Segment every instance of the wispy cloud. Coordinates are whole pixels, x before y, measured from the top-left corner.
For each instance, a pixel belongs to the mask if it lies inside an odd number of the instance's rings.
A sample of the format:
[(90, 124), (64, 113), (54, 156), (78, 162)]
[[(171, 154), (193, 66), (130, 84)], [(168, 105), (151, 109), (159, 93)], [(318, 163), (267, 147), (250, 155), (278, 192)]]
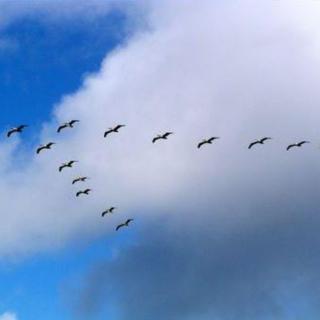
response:
[(0, 316), (0, 320), (16, 320), (18, 319), (16, 315), (15, 314), (10, 312), (7, 312), (1, 315)]

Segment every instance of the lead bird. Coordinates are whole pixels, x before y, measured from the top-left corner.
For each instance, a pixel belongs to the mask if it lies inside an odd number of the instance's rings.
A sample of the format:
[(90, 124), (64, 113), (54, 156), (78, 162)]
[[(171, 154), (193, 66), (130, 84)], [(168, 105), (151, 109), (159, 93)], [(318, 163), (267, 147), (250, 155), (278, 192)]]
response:
[(265, 141), (273, 139), (269, 137), (265, 137), (259, 140), (257, 140), (249, 144), (248, 149), (251, 149), (254, 145), (259, 144), (264, 144)]
[(89, 195), (89, 193), (93, 190), (89, 189), (84, 189), (86, 190), (81, 190), (76, 193), (76, 197), (78, 197), (83, 194), (88, 195)]
[(104, 138), (106, 138), (108, 134), (113, 133), (113, 132), (118, 133), (118, 130), (123, 127), (125, 127), (125, 125), (118, 125), (113, 128), (110, 128), (106, 131), (104, 133)]
[(12, 128), (7, 132), (7, 137), (9, 138), (12, 134), (17, 133), (22, 133), (25, 128), (29, 126), (27, 125), (20, 125), (20, 126)]
[(102, 212), (101, 216), (103, 217), (107, 214), (109, 213), (113, 213), (113, 211), (117, 208), (115, 207), (110, 207), (110, 208)]
[(90, 178), (83, 176), (85, 177), (81, 177), (75, 178), (72, 182), (72, 184), (74, 184), (78, 182), (84, 182), (88, 179)]
[(198, 142), (197, 148), (201, 148), (201, 146), (203, 146), (205, 144), (212, 144), (213, 141), (217, 139), (219, 139), (219, 137), (210, 137), (212, 138), (202, 140), (199, 144)]
[(36, 153), (38, 154), (43, 150), (47, 150), (51, 149), (51, 147), (57, 143), (54, 142), (49, 142), (49, 143), (42, 145), (41, 145), (37, 148)]
[(293, 144), (290, 144), (286, 149), (288, 152), (291, 148), (296, 147), (300, 147), (305, 144), (307, 143), (311, 143), (308, 141), (301, 141), (301, 142)]
[(70, 161), (66, 163), (63, 163), (59, 168), (59, 172), (60, 172), (65, 168), (72, 168), (73, 164), (79, 161), (73, 160)]
[(80, 120), (72, 120), (63, 124), (58, 127), (57, 132), (60, 133), (61, 131), (62, 130), (66, 128), (73, 128), (74, 124), (78, 122), (80, 122)]
[(120, 224), (116, 227), (116, 231), (117, 231), (121, 228), (124, 227), (128, 227), (130, 222), (134, 221), (132, 220), (134, 219), (126, 219), (128, 220), (124, 223)]
[(160, 134), (153, 138), (152, 143), (154, 143), (158, 140), (163, 139), (163, 140), (167, 140), (168, 137), (174, 133), (172, 132), (167, 132), (162, 135), (160, 135)]

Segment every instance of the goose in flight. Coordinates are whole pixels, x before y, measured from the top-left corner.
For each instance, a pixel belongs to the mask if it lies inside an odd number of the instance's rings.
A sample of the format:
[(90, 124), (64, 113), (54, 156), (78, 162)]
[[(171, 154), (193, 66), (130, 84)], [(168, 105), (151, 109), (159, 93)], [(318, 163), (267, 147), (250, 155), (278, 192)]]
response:
[(79, 161), (73, 160), (70, 161), (66, 163), (63, 163), (59, 168), (59, 172), (60, 172), (65, 168), (72, 168), (73, 164)]
[(273, 139), (269, 137), (265, 137), (259, 140), (257, 140), (249, 144), (248, 149), (251, 149), (254, 145), (259, 144), (264, 144), (265, 141)]
[(201, 146), (203, 146), (205, 144), (212, 144), (213, 141), (217, 139), (219, 139), (219, 137), (210, 137), (212, 138), (202, 140), (197, 146), (197, 148), (201, 148)]
[(113, 213), (113, 211), (117, 208), (115, 207), (110, 207), (110, 208), (102, 212), (101, 216), (103, 217), (107, 214), (109, 213)]
[(106, 131), (104, 133), (104, 138), (106, 138), (108, 134), (115, 132), (118, 132), (119, 129), (123, 127), (125, 127), (125, 125), (118, 125), (113, 128), (110, 128)]
[(116, 231), (117, 231), (121, 228), (124, 227), (128, 227), (130, 222), (134, 220), (132, 219), (126, 219), (128, 220), (124, 223), (120, 224), (116, 227)]
[(172, 132), (167, 132), (162, 135), (160, 135), (160, 134), (153, 138), (152, 143), (154, 143), (158, 140), (163, 139), (163, 140), (167, 140), (168, 137), (174, 133)]
[(20, 125), (20, 126), (12, 128), (7, 132), (7, 137), (9, 138), (12, 134), (17, 133), (22, 133), (23, 130), (27, 127), (29, 126), (27, 125)]
[(89, 193), (93, 190), (89, 189), (84, 189), (86, 190), (81, 190), (76, 193), (76, 197), (78, 197), (83, 194), (88, 195), (89, 195)]
[(39, 154), (42, 150), (51, 149), (52, 146), (56, 144), (57, 143), (51, 142), (48, 143), (43, 145), (41, 145), (37, 148), (36, 153)]
[(88, 179), (90, 178), (87, 177), (77, 177), (79, 178), (75, 178), (72, 182), (72, 184), (74, 184), (78, 182), (84, 182)]
[(301, 142), (293, 144), (290, 144), (287, 148), (286, 150), (289, 151), (291, 148), (296, 147), (300, 147), (305, 144), (307, 143), (311, 143), (308, 141), (301, 141)]
[(80, 122), (80, 120), (72, 120), (63, 124), (58, 127), (57, 132), (60, 133), (61, 131), (62, 130), (66, 128), (73, 128), (74, 124), (78, 122)]

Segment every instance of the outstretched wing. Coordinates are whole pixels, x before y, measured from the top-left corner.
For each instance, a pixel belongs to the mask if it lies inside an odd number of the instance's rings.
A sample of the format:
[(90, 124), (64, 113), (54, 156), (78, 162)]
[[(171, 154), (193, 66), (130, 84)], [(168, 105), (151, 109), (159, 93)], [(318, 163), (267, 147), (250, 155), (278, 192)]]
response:
[(248, 149), (250, 149), (255, 145), (259, 143), (259, 141), (255, 141), (251, 143), (248, 147)]
[(170, 135), (174, 133), (172, 132), (167, 132), (163, 135), (163, 138), (167, 139), (166, 138)]
[(105, 131), (104, 136), (105, 139), (109, 133), (110, 135), (110, 133), (114, 131), (110, 129), (111, 130)]
[(67, 128), (67, 124), (62, 124), (64, 125), (60, 125), (57, 130), (58, 133), (60, 133), (60, 131), (66, 128)]
[(69, 122), (69, 126), (72, 128), (75, 123), (80, 122), (80, 120), (72, 120)]
[(123, 127), (125, 127), (125, 125), (118, 125), (112, 130), (116, 131)]
[(120, 224), (116, 227), (116, 231), (117, 231), (121, 228), (125, 226), (125, 224)]
[(43, 146), (41, 146), (37, 148), (36, 153), (38, 154), (43, 150), (46, 148)]
[(155, 137), (154, 139), (153, 137), (152, 143), (154, 143), (158, 140), (162, 138), (160, 137)]
[(301, 147), (303, 144), (309, 143), (309, 141), (302, 141), (298, 143), (297, 146)]
[(198, 149), (203, 145), (208, 142), (204, 141), (201, 141), (203, 142), (200, 142), (197, 146)]
[(286, 150), (287, 150), (287, 151), (296, 146), (296, 144), (292, 144), (288, 146)]
[(7, 135), (8, 139), (13, 133), (17, 132), (17, 129), (10, 129), (12, 130), (8, 131)]
[(272, 140), (271, 139), (270, 137), (265, 137), (259, 141), (262, 143), (263, 143), (268, 140)]

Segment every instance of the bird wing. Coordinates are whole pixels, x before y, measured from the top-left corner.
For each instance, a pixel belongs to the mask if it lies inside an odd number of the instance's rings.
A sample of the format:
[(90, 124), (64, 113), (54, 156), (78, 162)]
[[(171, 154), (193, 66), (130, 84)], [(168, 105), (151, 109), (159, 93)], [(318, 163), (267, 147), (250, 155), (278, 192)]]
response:
[(287, 151), (296, 146), (296, 144), (292, 144), (288, 146), (286, 150), (287, 150)]
[(110, 129), (111, 130), (105, 131), (104, 136), (105, 137), (112, 132), (114, 131)]
[(199, 148), (207, 142), (205, 141), (200, 142), (197, 146), (197, 148)]
[(158, 140), (162, 138), (160, 137), (155, 137), (154, 139), (153, 137), (152, 143), (154, 143)]
[(21, 125), (17, 127), (18, 130), (22, 130), (27, 127), (29, 126), (26, 125)]
[(302, 146), (304, 144), (309, 143), (309, 141), (302, 141), (297, 144), (298, 146)]
[(67, 128), (67, 124), (62, 124), (64, 125), (60, 125), (57, 130), (57, 131), (59, 134), (61, 130), (65, 128)]
[(118, 125), (112, 130), (116, 131), (121, 128), (125, 126), (126, 125)]
[(40, 146), (42, 147), (37, 148), (36, 153), (38, 154), (44, 149), (46, 148), (44, 146)]
[(269, 137), (265, 137), (259, 141), (262, 143), (264, 143), (266, 141), (272, 139)]
[(59, 167), (59, 172), (60, 172), (67, 166), (64, 164)]
[(69, 123), (70, 127), (74, 126), (72, 125), (78, 122), (80, 122), (80, 120), (71, 120)]
[(128, 219), (126, 222), (126, 224), (128, 224), (134, 220), (132, 219)]
[(163, 138), (166, 138), (170, 135), (174, 133), (171, 132), (166, 132), (163, 136)]
[(72, 184), (74, 184), (79, 181), (80, 181), (78, 177), (76, 180), (75, 178), (72, 182)]
[(125, 226), (125, 224), (120, 224), (116, 227), (116, 231), (117, 231), (121, 228)]
[(248, 147), (248, 149), (250, 149), (256, 144), (260, 142), (257, 141), (255, 141), (251, 143)]
[(7, 137), (9, 137), (15, 132), (17, 132), (17, 129), (11, 129), (9, 132), (8, 130)]
[(77, 197), (83, 193), (83, 191), (78, 191), (76, 194)]

